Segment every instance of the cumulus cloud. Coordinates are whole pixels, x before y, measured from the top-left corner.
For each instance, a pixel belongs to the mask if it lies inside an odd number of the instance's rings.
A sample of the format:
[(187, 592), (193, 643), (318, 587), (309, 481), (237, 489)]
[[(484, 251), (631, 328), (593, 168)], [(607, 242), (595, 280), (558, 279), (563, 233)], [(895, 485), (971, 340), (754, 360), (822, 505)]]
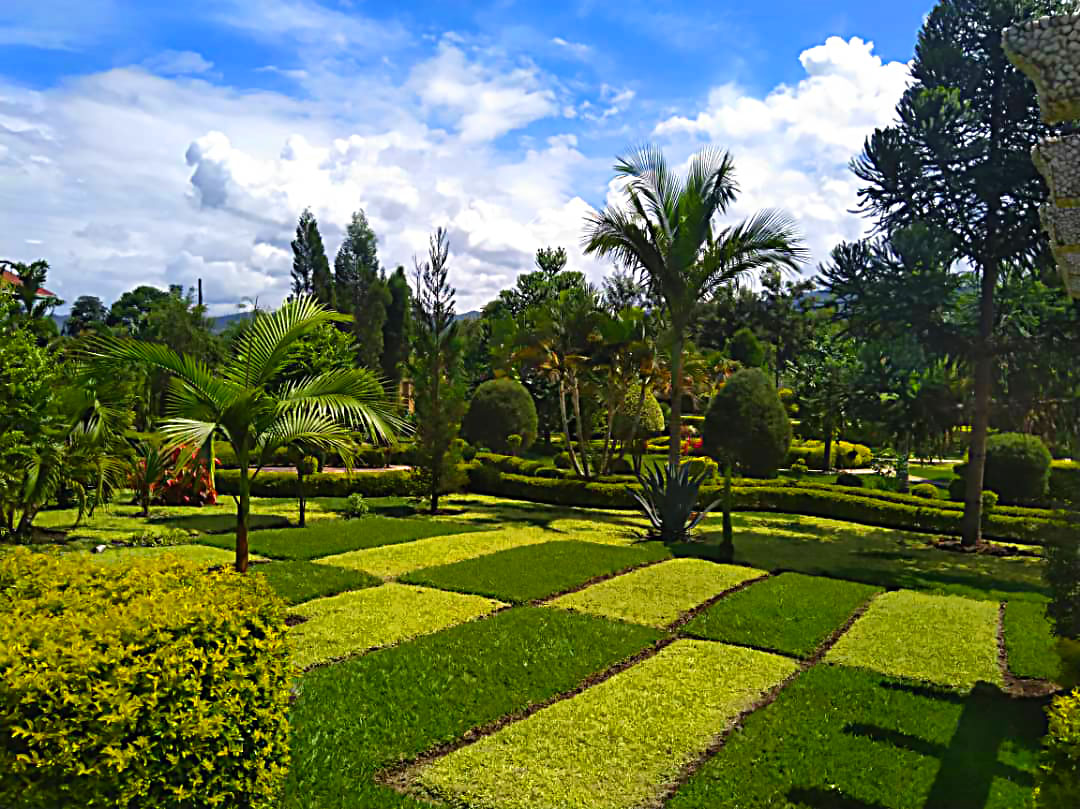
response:
[(205, 73), (211, 70), (213, 63), (207, 60), (199, 53), (187, 50), (182, 51), (166, 50), (146, 60), (144, 64), (149, 70), (162, 75), (191, 75)]
[(858, 182), (847, 167), (870, 131), (893, 121), (895, 106), (910, 80), (909, 64), (884, 61), (873, 53), (873, 43), (856, 38), (829, 37), (824, 44), (805, 50), (799, 58), (807, 76), (794, 86), (780, 85), (763, 97), (757, 97), (730, 83), (719, 85), (710, 92), (704, 109), (692, 116), (673, 116), (655, 127), (655, 136), (688, 149), (701, 140), (732, 150), (742, 193), (733, 213), (740, 216), (762, 207), (784, 207), (798, 219), (817, 260), (823, 260), (838, 240), (858, 238), (866, 223), (850, 211), (857, 203)]

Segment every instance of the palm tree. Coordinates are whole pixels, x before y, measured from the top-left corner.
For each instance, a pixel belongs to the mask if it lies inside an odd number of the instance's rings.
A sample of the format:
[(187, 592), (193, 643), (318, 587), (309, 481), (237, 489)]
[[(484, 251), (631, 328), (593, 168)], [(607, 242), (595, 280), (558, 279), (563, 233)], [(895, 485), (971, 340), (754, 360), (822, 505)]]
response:
[(352, 319), (329, 309), (306, 295), (284, 303), (276, 312), (255, 318), (233, 344), (232, 354), (218, 370), (192, 357), (179, 354), (162, 345), (104, 336), (91, 339), (88, 350), (92, 356), (114, 361), (143, 363), (173, 375), (166, 403), (168, 418), (160, 427), (170, 446), (203, 446), (211, 436), (220, 436), (233, 444), (240, 472), (236, 528), (235, 569), (244, 573), (248, 565), (248, 530), (251, 482), (277, 448), (302, 442), (319, 450), (339, 453), (349, 466), (356, 448), (350, 429), (362, 431), (370, 440), (389, 444), (405, 425), (395, 413), (395, 405), (378, 378), (367, 369), (338, 369), (282, 384), (276, 382), (297, 347), (297, 341), (325, 323)]
[(715, 220), (726, 213), (738, 194), (731, 154), (708, 148), (691, 158), (686, 178), (675, 177), (658, 147), (644, 146), (632, 154), (619, 158), (613, 170), (624, 180), (629, 209), (612, 206), (589, 216), (584, 244), (586, 253), (611, 257), (643, 278), (653, 298), (662, 301), (669, 320), (672, 363), (672, 388), (669, 463), (677, 463), (680, 450), (683, 346), (694, 306), (723, 285), (737, 281), (758, 270), (775, 266), (795, 271), (808, 255), (789, 216), (767, 209), (734, 226), (719, 227)]

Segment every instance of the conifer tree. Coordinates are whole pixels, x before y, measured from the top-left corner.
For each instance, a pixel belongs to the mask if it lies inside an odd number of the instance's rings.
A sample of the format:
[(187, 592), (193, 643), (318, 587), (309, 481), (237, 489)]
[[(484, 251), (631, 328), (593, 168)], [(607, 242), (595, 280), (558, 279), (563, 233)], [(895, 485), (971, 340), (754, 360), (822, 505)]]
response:
[(383, 330), (382, 370), (385, 377), (396, 385), (401, 379), (401, 366), (407, 357), (411, 316), (411, 292), (405, 273), (404, 267), (400, 266), (385, 280), (389, 295), (389, 304), (386, 310), (387, 315)]
[(296, 237), (291, 244), (294, 256), (292, 273), (292, 294), (294, 298), (306, 294), (311, 294), (321, 303), (326, 306), (333, 306), (333, 281), (317, 221), (310, 208), (306, 208), (300, 216), (296, 230)]
[(375, 370), (382, 369), (383, 345), (383, 332), (387, 319), (387, 308), (391, 301), (391, 295), (384, 280), (380, 277), (376, 236), (361, 209), (354, 214), (346, 230), (346, 236), (335, 258), (334, 271), (338, 308), (342, 311), (353, 315), (353, 327), (358, 349), (357, 361), (359, 365)]

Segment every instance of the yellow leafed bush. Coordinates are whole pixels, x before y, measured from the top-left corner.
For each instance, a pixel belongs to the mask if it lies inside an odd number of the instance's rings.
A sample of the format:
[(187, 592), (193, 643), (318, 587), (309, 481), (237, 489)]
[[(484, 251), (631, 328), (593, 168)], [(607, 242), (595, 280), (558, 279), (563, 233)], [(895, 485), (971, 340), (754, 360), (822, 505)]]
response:
[(282, 605), (261, 577), (241, 577), (229, 571), (209, 572), (205, 567), (169, 556), (120, 567), (100, 566), (85, 558), (60, 557), (17, 549), (0, 557), (0, 736), (0, 806), (24, 809), (53, 809), (61, 806), (182, 809), (274, 807), (288, 766), (288, 709), (289, 667)]

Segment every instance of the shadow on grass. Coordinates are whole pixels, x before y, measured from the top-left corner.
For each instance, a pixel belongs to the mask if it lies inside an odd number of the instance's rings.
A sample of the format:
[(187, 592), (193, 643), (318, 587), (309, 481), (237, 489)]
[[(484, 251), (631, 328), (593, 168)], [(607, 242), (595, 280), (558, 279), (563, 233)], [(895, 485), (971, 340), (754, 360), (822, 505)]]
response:
[[(148, 521), (150, 525), (161, 526), (209, 534), (222, 534), (235, 532), (236, 526), (236, 514), (194, 514), (190, 515), (152, 518)], [(287, 517), (276, 515), (261, 515), (251, 514), (249, 518), (249, 530), (276, 528), (285, 528), (291, 526)]]
[[(844, 726), (844, 733), (876, 745), (881, 745), (935, 759), (940, 763), (924, 803), (914, 809), (984, 809), (991, 798), (992, 784), (995, 778), (1011, 781), (1026, 788), (1034, 788), (1034, 779), (1031, 773), (1001, 761), (1001, 753), (1019, 727), (1033, 732), (1031, 702), (1009, 699), (994, 685), (980, 681), (968, 696), (953, 695), (924, 688), (887, 684), (890, 689), (961, 704), (961, 712), (955, 732), (947, 745), (931, 742), (919, 737), (871, 724), (853, 722)], [(818, 809), (886, 809), (879, 804), (864, 802), (832, 790), (799, 787), (789, 791), (788, 798), (792, 803)]]

